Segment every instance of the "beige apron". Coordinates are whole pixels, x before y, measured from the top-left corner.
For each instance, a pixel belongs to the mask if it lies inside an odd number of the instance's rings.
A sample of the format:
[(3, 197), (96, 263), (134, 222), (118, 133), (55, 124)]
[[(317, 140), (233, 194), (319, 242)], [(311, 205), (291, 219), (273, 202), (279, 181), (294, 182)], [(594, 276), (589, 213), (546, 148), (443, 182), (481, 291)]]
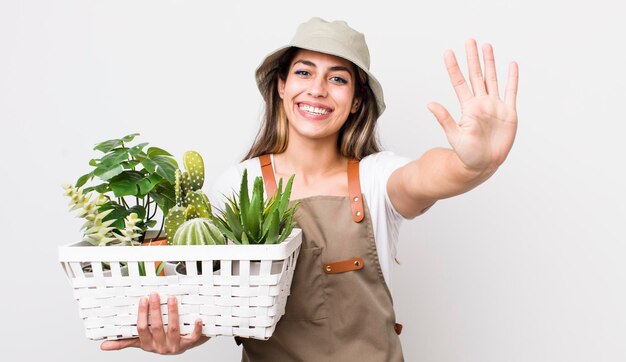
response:
[[(267, 341), (252, 339), (236, 339), (244, 344), (242, 361), (258, 362), (263, 361), (364, 361), (387, 362), (404, 361), (399, 338), (401, 326), (396, 324), (391, 295), (384, 280), (378, 259), (371, 220), (365, 201), (361, 197), (358, 173), (358, 161), (350, 161), (348, 170), (350, 196), (315, 196), (301, 199), (296, 213), (298, 226), (303, 230), (303, 242), (299, 255), (285, 313), (279, 321), (271, 338)], [(270, 196), (277, 187), (269, 156), (259, 156), (267, 192)]]

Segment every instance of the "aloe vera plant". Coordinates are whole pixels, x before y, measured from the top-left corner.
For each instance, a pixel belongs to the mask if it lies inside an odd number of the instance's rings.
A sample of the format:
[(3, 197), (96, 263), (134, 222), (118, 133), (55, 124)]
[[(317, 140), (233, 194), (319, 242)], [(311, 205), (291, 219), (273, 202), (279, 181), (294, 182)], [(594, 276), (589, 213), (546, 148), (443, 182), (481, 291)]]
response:
[(247, 169), (244, 169), (239, 194), (228, 198), (224, 210), (219, 210), (217, 215), (213, 215), (213, 221), (220, 231), (226, 235), (228, 239), (237, 244), (278, 244), (284, 241), (290, 234), (294, 226), (292, 220), (299, 202), (295, 202), (290, 208), (289, 204), (294, 176), (289, 177), (283, 192), (282, 178), (280, 179), (276, 193), (268, 199), (264, 201), (264, 187), (262, 177), (256, 177), (253, 184), (252, 197), (249, 196), (248, 185)]

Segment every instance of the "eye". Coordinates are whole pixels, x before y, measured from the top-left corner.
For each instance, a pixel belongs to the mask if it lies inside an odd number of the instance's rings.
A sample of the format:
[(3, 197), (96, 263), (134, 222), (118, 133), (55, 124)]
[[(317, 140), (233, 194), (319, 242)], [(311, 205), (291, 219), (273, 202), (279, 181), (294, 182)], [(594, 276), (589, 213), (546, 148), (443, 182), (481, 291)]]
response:
[(338, 76), (334, 76), (330, 78), (331, 81), (336, 83), (343, 84), (347, 84), (348, 82), (347, 80), (341, 77)]
[(300, 76), (305, 77), (309, 76), (311, 74), (308, 71), (304, 70), (297, 70), (293, 73)]

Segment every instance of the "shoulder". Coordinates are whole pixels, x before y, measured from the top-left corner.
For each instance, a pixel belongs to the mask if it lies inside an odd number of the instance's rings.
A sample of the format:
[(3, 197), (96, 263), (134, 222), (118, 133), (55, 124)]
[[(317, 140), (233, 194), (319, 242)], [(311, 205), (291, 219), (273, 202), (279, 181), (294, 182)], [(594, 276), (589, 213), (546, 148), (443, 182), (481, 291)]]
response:
[(368, 155), (360, 161), (360, 174), (363, 175), (373, 176), (387, 173), (386, 171), (392, 172), (396, 169), (405, 165), (411, 161), (411, 159), (403, 156), (398, 155), (391, 151), (382, 151)]
[(217, 204), (221, 204), (223, 196), (230, 196), (234, 192), (238, 192), (243, 173), (247, 168), (248, 176), (248, 181), (251, 185), (254, 179), (254, 178), (261, 175), (260, 165), (258, 159), (259, 158), (251, 158), (228, 168), (218, 175), (209, 190), (209, 194), (208, 195), (211, 203)]
[(390, 151), (382, 151), (366, 156), (361, 160), (359, 173), (362, 192), (372, 209), (372, 213), (380, 219), (379, 222), (386, 219), (390, 222), (398, 222), (403, 219), (393, 206), (390, 201), (387, 190), (387, 184), (391, 174), (397, 169), (412, 161), (410, 158), (397, 155)]

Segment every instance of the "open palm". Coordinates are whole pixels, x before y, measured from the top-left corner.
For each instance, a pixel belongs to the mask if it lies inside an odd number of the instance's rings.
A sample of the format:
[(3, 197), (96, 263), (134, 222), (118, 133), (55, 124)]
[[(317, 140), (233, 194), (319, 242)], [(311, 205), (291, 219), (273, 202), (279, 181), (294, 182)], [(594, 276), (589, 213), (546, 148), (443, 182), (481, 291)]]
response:
[(485, 66), (485, 73), (483, 78), (476, 42), (472, 38), (465, 43), (471, 91), (459, 67), (453, 51), (447, 51), (444, 56), (444, 60), (450, 79), (460, 103), (462, 114), (457, 124), (445, 107), (435, 102), (429, 104), (428, 108), (435, 116), (445, 131), (448, 141), (459, 158), (468, 169), (480, 171), (497, 168), (506, 158), (512, 146), (515, 137), (517, 126), (516, 100), (518, 79), (518, 68), (515, 62), (510, 63), (504, 101), (500, 98), (498, 88), (493, 50), (489, 43), (482, 47)]

